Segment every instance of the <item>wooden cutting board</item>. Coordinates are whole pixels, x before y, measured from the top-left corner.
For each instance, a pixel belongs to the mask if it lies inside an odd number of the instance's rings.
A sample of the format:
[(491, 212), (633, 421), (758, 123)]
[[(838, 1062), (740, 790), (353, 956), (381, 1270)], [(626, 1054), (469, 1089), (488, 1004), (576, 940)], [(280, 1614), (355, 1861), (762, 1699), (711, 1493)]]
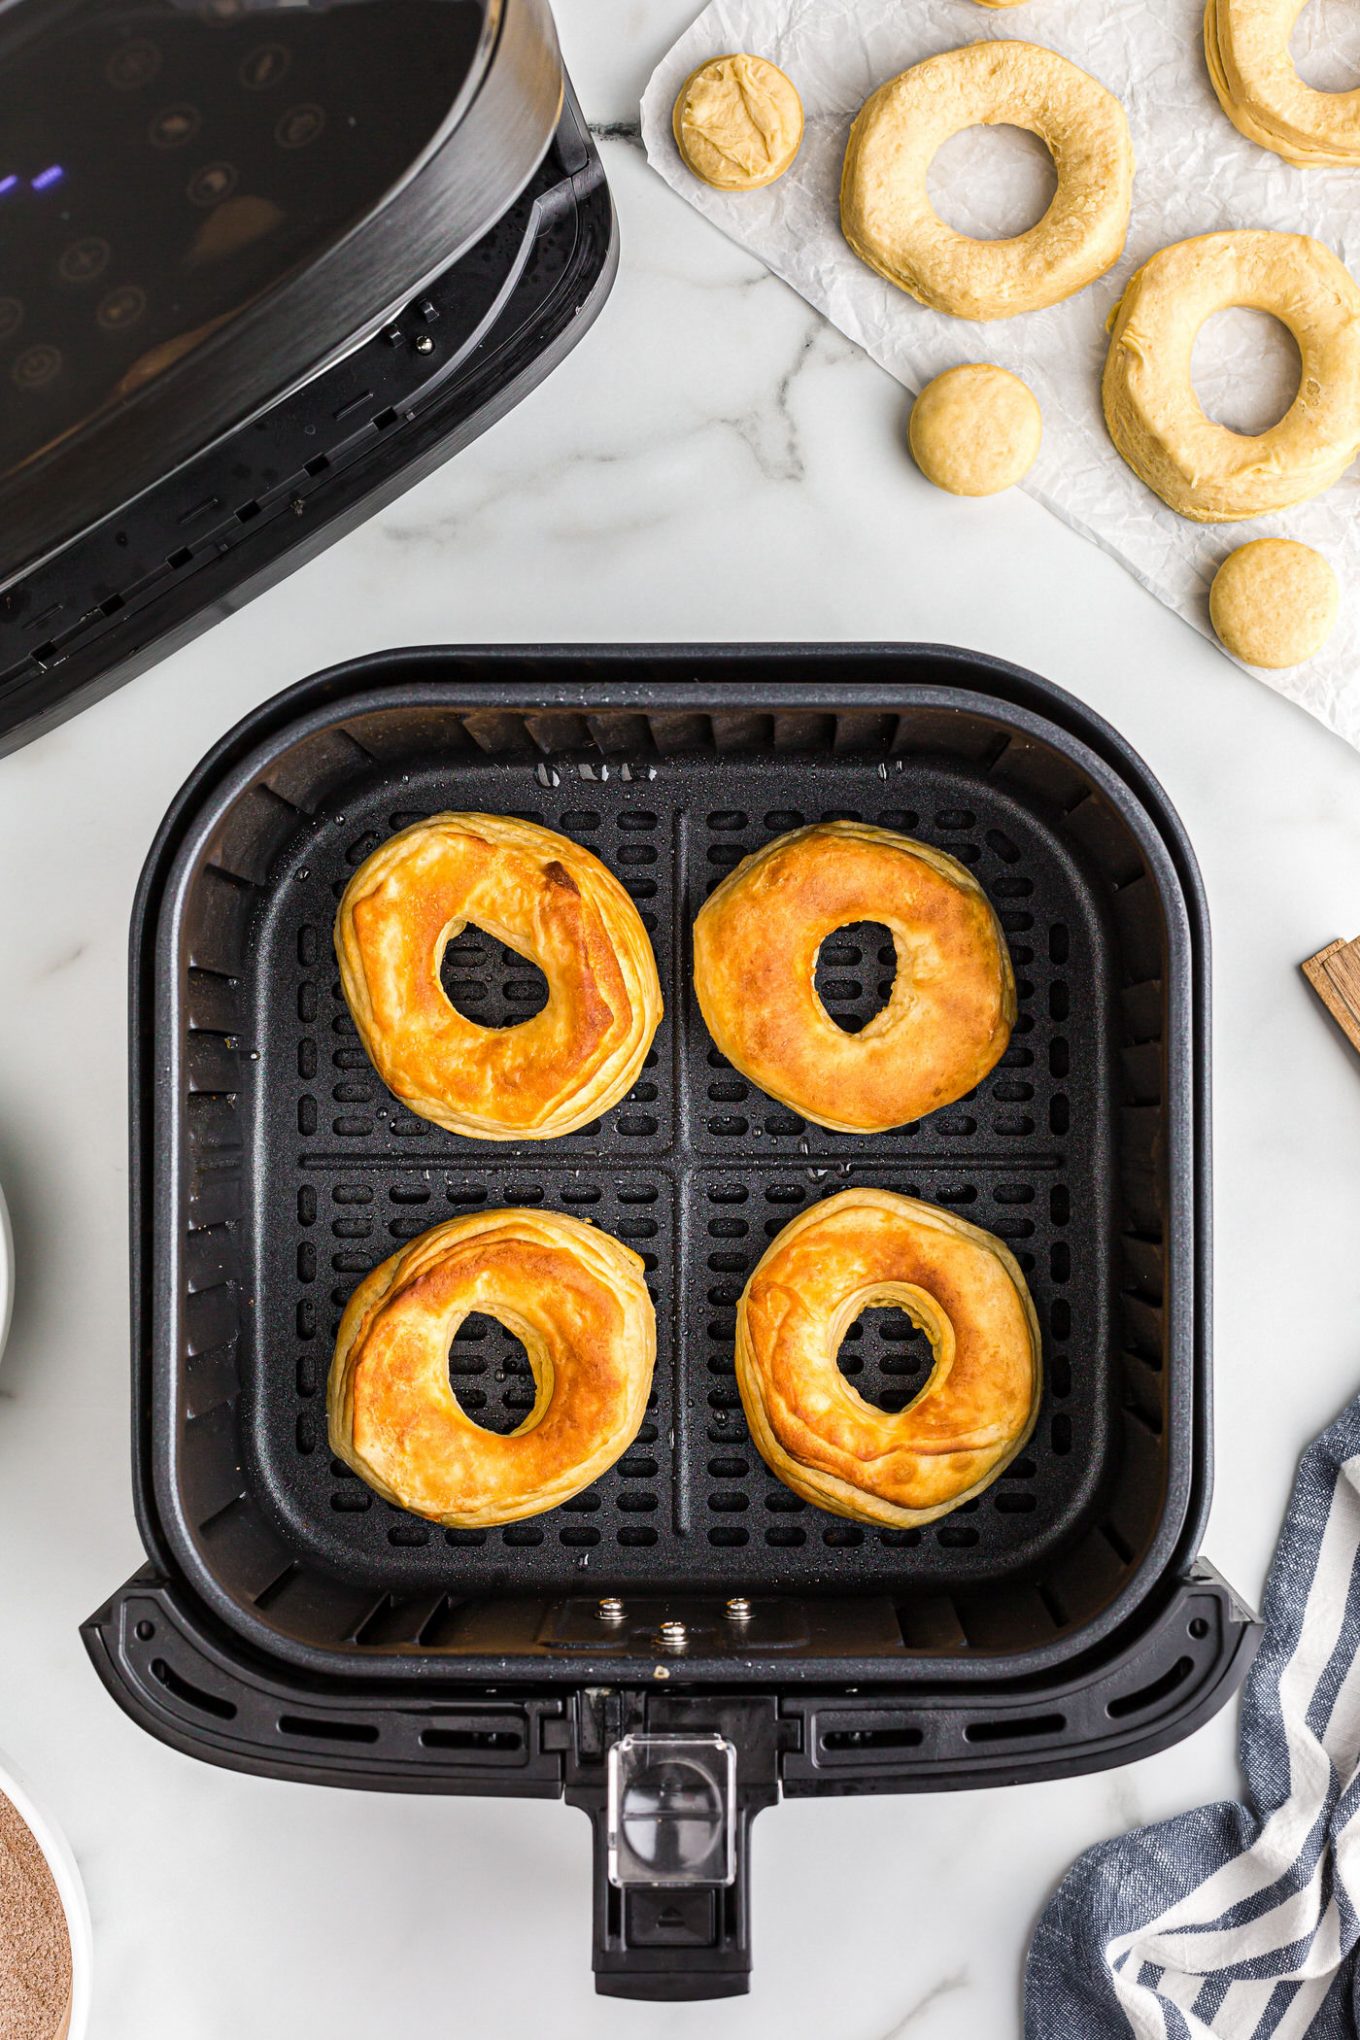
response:
[(1316, 992), (1354, 1047), (1360, 1052), (1360, 939), (1348, 942), (1338, 939), (1303, 962), (1301, 968)]

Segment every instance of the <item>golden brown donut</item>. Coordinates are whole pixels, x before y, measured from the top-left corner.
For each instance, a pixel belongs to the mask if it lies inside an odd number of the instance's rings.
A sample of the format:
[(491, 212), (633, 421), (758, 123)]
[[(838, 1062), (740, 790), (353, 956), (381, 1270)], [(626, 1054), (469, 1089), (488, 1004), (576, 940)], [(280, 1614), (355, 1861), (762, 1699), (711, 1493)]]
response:
[[(544, 1140), (570, 1133), (618, 1103), (635, 1081), (662, 1016), (662, 998), (652, 949), (636, 909), (622, 885), (594, 855), (560, 834), (510, 816), (445, 812), (390, 837), (360, 866), (346, 888), (335, 921), (335, 942), (343, 991), (364, 1047), (387, 1086), (415, 1113), (467, 1138)], [(489, 1029), (457, 1012), (441, 989), (443, 950), (471, 924), (537, 965), (548, 981), (549, 1000), (541, 1012), (517, 1025)]]
[[(739, 864), (707, 900), (694, 925), (694, 988), (710, 1034), (723, 1055), (761, 1090), (822, 1126), (850, 1133), (883, 1131), (915, 1120), (971, 1091), (1004, 1053), (1017, 1008), (1010, 959), (997, 918), (973, 874), (946, 853), (891, 831), (851, 821), (810, 826), (776, 839)], [(865, 921), (885, 924), (893, 934), (897, 969), (889, 1003), (857, 1034), (841, 1029), (822, 1006), (813, 980), (821, 943), (842, 926)]]
[(1270, 538), (1253, 541), (1231, 553), (1218, 569), (1210, 589), (1210, 618), (1223, 645), (1239, 659), (1266, 669), (1285, 669), (1312, 657), (1328, 639), (1335, 625), (1340, 601), (1339, 581), (1330, 563), (1312, 548), (1295, 541)]
[(1209, 75), (1220, 104), (1230, 120), (1245, 137), (1299, 167), (1323, 165), (1348, 166), (1360, 163), (1360, 90), (1337, 92), (1309, 87), (1298, 74), (1290, 49), (1291, 36), (1308, 0), (1207, 0), (1204, 18), (1204, 44)]
[(722, 191), (747, 191), (765, 187), (784, 174), (796, 157), (803, 135), (803, 109), (797, 90), (779, 67), (761, 57), (736, 52), (711, 59), (691, 73), (675, 102), (672, 123), (677, 148), (686, 167), (703, 181)]
[[(1103, 381), (1104, 413), (1113, 443), (1136, 475), (1179, 515), (1205, 523), (1244, 520), (1292, 506), (1333, 485), (1360, 450), (1360, 288), (1334, 253), (1312, 237), (1265, 230), (1230, 230), (1193, 238), (1164, 248), (1134, 272), (1110, 321), (1111, 337)], [(1293, 333), (1303, 359), (1299, 391), (1284, 417), (1261, 435), (1242, 435), (1207, 418), (1194, 392), (1190, 369), (1195, 338), (1207, 317), (1232, 305), (1271, 311)]]
[[(774, 1239), (749, 1279), (737, 1309), (736, 1375), (751, 1434), (765, 1462), (792, 1491), (832, 1513), (866, 1522), (905, 1528), (930, 1521), (978, 1493), (996, 1479), (1027, 1441), (1036, 1422), (1041, 1384), (1041, 1341), (1034, 1307), (1018, 1264), (1002, 1242), (943, 1210), (883, 1189), (847, 1189), (800, 1214)], [(929, 1339), (936, 1359), (932, 1374), (914, 1402), (897, 1414), (867, 1403), (840, 1371), (837, 1355), (846, 1331), (863, 1310), (884, 1305), (900, 1306)]]
[[(613, 1237), (559, 1212), (524, 1208), (477, 1213), (437, 1226), (389, 1258), (362, 1281), (343, 1314), (328, 1387), (330, 1449), (386, 1499), (429, 1519), (457, 1528), (505, 1524), (557, 1506), (583, 1489), (618, 1459), (637, 1435), (649, 1395), (655, 1355), (655, 1319), (640, 1257)], [(522, 1341), (538, 1388), (534, 1409), (514, 1432), (503, 1436), (480, 1427), (461, 1409), (449, 1381), (449, 1347), (462, 1321), (473, 1311), (493, 1316)]]
[[(981, 42), (928, 58), (879, 88), (865, 103), (851, 129), (840, 188), (842, 229), (852, 250), (880, 275), (936, 310), (975, 320), (1004, 318), (1059, 303), (1107, 272), (1122, 252), (1130, 214), (1134, 160), (1127, 118), (1118, 100), (1091, 76), (1055, 52), (1020, 40)], [(1051, 151), (1059, 186), (1044, 216), (1028, 232), (991, 242), (963, 235), (942, 221), (930, 201), (927, 178), (931, 162), (942, 144), (970, 125), (1013, 124), (1037, 134)]]

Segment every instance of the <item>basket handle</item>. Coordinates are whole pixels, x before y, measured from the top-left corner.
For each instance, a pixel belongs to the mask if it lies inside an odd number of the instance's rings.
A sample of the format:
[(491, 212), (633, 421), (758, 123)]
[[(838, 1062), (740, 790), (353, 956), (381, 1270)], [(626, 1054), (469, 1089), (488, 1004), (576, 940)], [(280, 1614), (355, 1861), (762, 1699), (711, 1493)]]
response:
[(716, 1999), (746, 1993), (752, 1964), (749, 1866), (751, 1825), (757, 1812), (778, 1799), (778, 1704), (770, 1697), (667, 1696), (617, 1690), (581, 1696), (567, 1762), (566, 1799), (591, 1815), (594, 1876), (594, 1970), (599, 1994), (657, 2002)]

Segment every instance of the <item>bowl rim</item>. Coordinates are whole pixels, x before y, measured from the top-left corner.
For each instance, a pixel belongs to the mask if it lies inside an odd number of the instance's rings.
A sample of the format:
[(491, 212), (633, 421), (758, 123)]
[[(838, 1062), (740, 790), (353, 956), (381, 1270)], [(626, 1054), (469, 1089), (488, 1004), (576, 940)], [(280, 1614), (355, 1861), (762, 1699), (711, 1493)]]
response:
[(65, 2040), (87, 2040), (93, 1985), (93, 1933), (87, 1897), (73, 1850), (54, 1818), (35, 1799), (8, 1757), (0, 1751), (0, 1792), (7, 1798), (29, 1828), (53, 1876), (65, 1918), (72, 1961), (71, 2001)]

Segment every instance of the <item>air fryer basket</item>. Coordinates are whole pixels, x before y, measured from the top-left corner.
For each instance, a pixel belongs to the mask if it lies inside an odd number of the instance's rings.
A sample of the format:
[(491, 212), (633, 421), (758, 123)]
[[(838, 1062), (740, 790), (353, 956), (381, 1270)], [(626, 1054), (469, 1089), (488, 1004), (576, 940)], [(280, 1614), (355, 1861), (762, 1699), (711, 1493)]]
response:
[[(752, 1812), (783, 1790), (898, 1789), (1085, 1768), (1170, 1740), (1219, 1703), (1246, 1666), (1254, 1630), (1195, 1554), (1208, 1497), (1207, 933), (1196, 871), (1177, 821), (1139, 761), (1095, 718), (1033, 677), (966, 653), (888, 649), (398, 652), (317, 677), (257, 712), (203, 764), (168, 816), (142, 882), (133, 951), (137, 1492), (151, 1566), (87, 1628), (97, 1663), (124, 1702), (167, 1739), (248, 1768), (418, 1789), (567, 1790), (597, 1821), (597, 1962), (602, 1988), (701, 1995), (739, 1987), (749, 1962), (742, 1838)], [(347, 876), (392, 829), (447, 807), (522, 813), (587, 843), (631, 889), (656, 948), (668, 1013), (634, 1092), (595, 1127), (548, 1145), (461, 1141), (398, 1107), (367, 1063), (341, 999), (329, 927)], [(656, 1387), (637, 1444), (574, 1504), (499, 1531), (444, 1531), (379, 1500), (326, 1450), (324, 1384), (340, 1310), (360, 1276), (404, 1240), (460, 1210), (536, 1202), (592, 1219), (643, 1254), (659, 1319)], [(852, 1182), (875, 1182), (945, 1204), (1008, 1241), (1030, 1280), (1044, 1334), (1045, 1395), (1033, 1443), (986, 1494), (925, 1529), (887, 1532), (846, 1523), (792, 1497), (752, 1449), (732, 1374), (733, 1307), (751, 1265), (793, 1213)], [(1000, 912), (1017, 970), (1020, 1016), (1006, 1057), (974, 1094), (917, 1125), (867, 1141), (825, 1132), (755, 1092), (712, 1048), (690, 990), (689, 926), (714, 883), (772, 834), (830, 816), (878, 822), (940, 844), (975, 870)], [(629, 1874), (617, 1821), (630, 1761), (649, 1762), (675, 1737), (701, 1772), (714, 1734), (735, 1750), (731, 1882), (709, 1869), (677, 1890)], [(474, 1321), (453, 1344), (450, 1369), (464, 1405), (507, 1428), (533, 1399), (521, 1357), (491, 1321)], [(451, 947), (444, 980), (463, 1009), (498, 1024), (532, 1007), (526, 967), (470, 930)], [(861, 1025), (886, 990), (882, 931), (860, 927), (823, 945), (818, 988), (833, 1014)], [(844, 1361), (861, 1391), (897, 1407), (924, 1381), (928, 1355), (871, 1313)], [(657, 1642), (663, 1617), (685, 1625), (678, 1651)]]

